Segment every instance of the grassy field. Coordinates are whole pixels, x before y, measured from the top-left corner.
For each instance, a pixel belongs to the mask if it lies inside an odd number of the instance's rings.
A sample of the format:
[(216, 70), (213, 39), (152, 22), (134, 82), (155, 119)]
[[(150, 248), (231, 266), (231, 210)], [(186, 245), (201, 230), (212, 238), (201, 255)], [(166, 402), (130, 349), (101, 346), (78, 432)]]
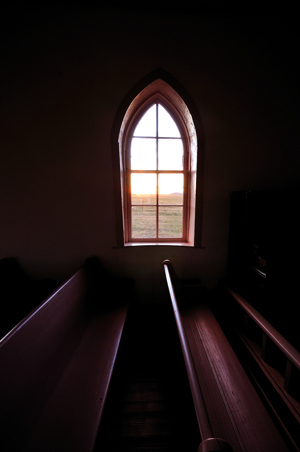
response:
[[(155, 195), (132, 195), (132, 204), (136, 204), (132, 208), (132, 238), (156, 238), (156, 207), (150, 204), (155, 204)], [(182, 205), (182, 195), (172, 194), (174, 195), (161, 195), (159, 201), (159, 216), (158, 218), (159, 238), (180, 238), (182, 235), (182, 214), (183, 210)]]
[[(156, 195), (153, 194), (149, 195), (142, 195), (132, 194), (132, 205), (156, 205)], [(172, 194), (168, 195), (162, 194), (164, 195), (159, 195), (159, 204), (170, 205), (182, 205), (183, 203), (183, 195), (181, 194)]]

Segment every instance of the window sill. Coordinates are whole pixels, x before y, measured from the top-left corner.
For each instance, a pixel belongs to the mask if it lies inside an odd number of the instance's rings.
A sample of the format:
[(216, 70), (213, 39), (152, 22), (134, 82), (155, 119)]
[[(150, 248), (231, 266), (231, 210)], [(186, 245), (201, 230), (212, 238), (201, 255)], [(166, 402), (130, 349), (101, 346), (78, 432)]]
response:
[(124, 247), (149, 246), (170, 246), (189, 247), (194, 247), (194, 245), (190, 243), (186, 242), (130, 242), (124, 244)]
[(205, 247), (191, 244), (192, 243), (184, 242), (134, 242), (132, 243), (126, 243), (122, 245), (117, 246), (119, 245), (113, 247), (113, 249), (121, 249), (135, 247), (140, 247), (159, 246), (172, 246), (185, 248), (185, 247), (189, 248), (200, 249), (205, 249)]

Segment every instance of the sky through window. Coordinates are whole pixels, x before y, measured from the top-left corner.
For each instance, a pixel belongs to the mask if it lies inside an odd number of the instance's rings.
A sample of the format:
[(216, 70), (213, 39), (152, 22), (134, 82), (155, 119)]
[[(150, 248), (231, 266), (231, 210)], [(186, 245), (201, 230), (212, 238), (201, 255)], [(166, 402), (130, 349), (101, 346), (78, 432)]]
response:
[[(174, 120), (165, 108), (160, 104), (154, 104), (146, 111), (138, 123), (134, 131), (131, 144), (131, 150), (130, 161), (131, 171), (138, 171), (131, 174), (131, 194), (156, 194), (157, 190), (157, 182), (159, 194), (183, 193), (183, 175), (181, 171), (183, 170), (183, 144), (179, 130)], [(161, 174), (157, 181), (155, 173), (141, 173), (141, 171), (176, 171), (172, 173)]]

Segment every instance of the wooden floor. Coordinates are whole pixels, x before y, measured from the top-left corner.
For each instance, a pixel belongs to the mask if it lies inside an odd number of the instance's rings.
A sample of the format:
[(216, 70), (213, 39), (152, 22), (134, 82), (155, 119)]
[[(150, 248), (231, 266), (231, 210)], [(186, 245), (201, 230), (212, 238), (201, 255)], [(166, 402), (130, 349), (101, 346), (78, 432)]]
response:
[(172, 312), (168, 308), (155, 306), (134, 307), (131, 311), (118, 358), (103, 419), (99, 432), (95, 452), (119, 452), (152, 451), (162, 452), (173, 451), (195, 452), (200, 442), (198, 429), (193, 405), (179, 342)]

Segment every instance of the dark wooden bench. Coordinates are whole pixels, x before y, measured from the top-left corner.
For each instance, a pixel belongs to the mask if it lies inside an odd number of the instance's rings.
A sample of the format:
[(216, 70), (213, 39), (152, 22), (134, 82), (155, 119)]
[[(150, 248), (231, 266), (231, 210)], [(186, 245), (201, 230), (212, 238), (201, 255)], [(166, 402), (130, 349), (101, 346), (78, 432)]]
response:
[[(92, 451), (97, 434), (120, 341), (128, 309), (130, 295), (126, 296), (126, 291), (121, 281), (116, 281), (106, 273), (97, 259), (89, 259), (82, 267), (0, 341), (0, 451), (87, 452)], [(129, 294), (131, 287), (131, 281), (127, 288)]]
[(205, 302), (205, 296), (190, 298), (188, 292), (176, 276), (170, 261), (166, 260), (163, 264), (187, 371), (202, 441), (197, 452), (227, 451), (266, 452), (285, 452), (289, 450), (293, 450), (271, 416), (255, 389), (208, 305)]
[(57, 288), (57, 283), (52, 279), (34, 279), (29, 277), (25, 272), (16, 258), (8, 257), (0, 259), (0, 291), (1, 295), (0, 300), (0, 339), (6, 334), (20, 321), (39, 304), (51, 293)]
[(256, 388), (286, 433), (293, 444), (295, 450), (300, 450), (300, 352), (290, 343), (251, 304), (235, 290), (225, 284), (221, 284), (212, 299), (211, 306), (222, 328)]

